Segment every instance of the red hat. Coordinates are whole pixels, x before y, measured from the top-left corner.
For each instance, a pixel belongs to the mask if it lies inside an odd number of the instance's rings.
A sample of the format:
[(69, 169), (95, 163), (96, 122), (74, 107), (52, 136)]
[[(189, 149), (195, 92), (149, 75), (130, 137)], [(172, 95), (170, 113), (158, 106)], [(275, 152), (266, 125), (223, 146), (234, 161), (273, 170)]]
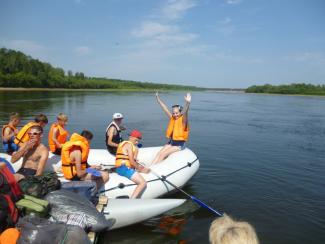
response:
[(142, 133), (139, 131), (135, 129), (136, 130), (133, 130), (130, 134), (130, 136), (140, 139), (142, 139)]

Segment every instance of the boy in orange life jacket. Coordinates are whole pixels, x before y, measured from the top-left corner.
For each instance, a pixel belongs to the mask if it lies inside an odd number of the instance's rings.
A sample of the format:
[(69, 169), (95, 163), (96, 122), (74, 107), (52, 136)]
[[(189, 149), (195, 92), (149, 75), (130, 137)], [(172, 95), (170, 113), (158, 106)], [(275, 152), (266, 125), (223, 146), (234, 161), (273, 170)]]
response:
[(29, 139), (28, 133), (30, 128), (35, 125), (38, 125), (44, 128), (47, 124), (48, 123), (48, 119), (46, 115), (42, 114), (40, 114), (36, 116), (35, 115), (34, 122), (30, 122), (25, 125), (18, 133), (15, 137), (14, 141), (16, 145), (21, 146), (20, 144), (23, 143), (27, 142)]
[(87, 163), (90, 148), (89, 144), (94, 135), (89, 131), (83, 130), (80, 135), (76, 133), (72, 133), (70, 140), (63, 145), (61, 150), (62, 168), (63, 173), (65, 178), (71, 180), (75, 181), (82, 180), (93, 180), (96, 182), (98, 189), (106, 182), (109, 180), (109, 176), (107, 172), (103, 171), (99, 171), (95, 170), (95, 175), (90, 172), (91, 170), (94, 171), (94, 169), (100, 169), (100, 166), (95, 165), (89, 166)]
[(49, 147), (51, 152), (57, 155), (61, 155), (61, 151), (62, 145), (66, 142), (69, 135), (68, 131), (64, 128), (67, 123), (68, 119), (67, 115), (60, 113), (57, 117), (57, 122), (52, 124), (48, 135), (48, 141)]
[(189, 130), (188, 117), (188, 112), (191, 100), (191, 95), (189, 92), (184, 98), (186, 103), (183, 111), (182, 106), (178, 105), (172, 105), (172, 113), (168, 110), (167, 106), (163, 103), (159, 96), (158, 92), (156, 92), (156, 97), (157, 101), (164, 111), (169, 118), (169, 122), (168, 127), (166, 133), (166, 137), (170, 140), (158, 153), (152, 162), (153, 165), (160, 162), (173, 153), (185, 149), (185, 143), (188, 139)]
[(8, 124), (3, 126), (2, 131), (2, 139), (4, 151), (8, 154), (11, 155), (13, 152), (18, 151), (18, 146), (14, 143), (14, 139), (15, 137), (18, 133), (18, 129), (16, 128), (19, 124), (21, 120), (20, 115), (17, 113), (11, 113), (9, 122)]
[(137, 163), (138, 148), (136, 146), (142, 138), (142, 133), (137, 130), (133, 130), (130, 134), (128, 141), (124, 141), (120, 143), (117, 149), (115, 165), (117, 167), (116, 172), (120, 175), (126, 177), (131, 180), (137, 184), (137, 186), (133, 193), (132, 192), (131, 198), (138, 198), (145, 189), (147, 185), (147, 183), (143, 177), (137, 172), (148, 173), (149, 169), (145, 168)]

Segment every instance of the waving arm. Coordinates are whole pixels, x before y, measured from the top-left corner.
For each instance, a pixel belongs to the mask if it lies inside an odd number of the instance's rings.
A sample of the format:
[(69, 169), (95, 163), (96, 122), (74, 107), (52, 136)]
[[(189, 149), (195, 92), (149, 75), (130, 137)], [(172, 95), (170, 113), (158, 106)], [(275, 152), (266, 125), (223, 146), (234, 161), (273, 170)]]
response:
[(165, 104), (163, 103), (159, 96), (158, 92), (156, 92), (156, 97), (157, 101), (161, 107), (168, 117), (169, 119), (173, 116), (172, 115)]
[(188, 94), (184, 97), (186, 104), (185, 102), (185, 107), (183, 111), (183, 126), (185, 127), (188, 123), (188, 112), (191, 101), (191, 95), (190, 93), (186, 93)]

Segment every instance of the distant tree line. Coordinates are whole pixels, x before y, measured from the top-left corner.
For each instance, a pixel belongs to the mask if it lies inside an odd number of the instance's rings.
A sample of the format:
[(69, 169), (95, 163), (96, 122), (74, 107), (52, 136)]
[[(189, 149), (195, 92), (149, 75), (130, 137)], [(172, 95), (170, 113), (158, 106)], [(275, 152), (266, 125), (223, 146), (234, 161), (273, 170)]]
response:
[(261, 93), (282, 94), (287, 94), (308, 95), (325, 95), (325, 84), (321, 85), (315, 85), (303, 83), (292, 83), (294, 84), (284, 85), (278, 85), (276, 86), (268, 84), (258, 86), (256, 85), (248, 87), (245, 91), (247, 93)]
[(203, 88), (192, 86), (188, 86), (165, 84), (160, 84), (148, 82), (143, 82), (124, 80), (103, 78), (87, 77), (81, 72), (74, 73), (69, 70), (66, 75), (65, 72), (62, 68), (54, 68), (51, 64), (34, 59), (32, 57), (28, 56), (21, 52), (4, 48), (0, 48), (0, 87), (13, 87), (36, 88), (73, 88), (77, 89), (81, 88), (85, 89), (153, 89), (186, 90), (203, 90)]

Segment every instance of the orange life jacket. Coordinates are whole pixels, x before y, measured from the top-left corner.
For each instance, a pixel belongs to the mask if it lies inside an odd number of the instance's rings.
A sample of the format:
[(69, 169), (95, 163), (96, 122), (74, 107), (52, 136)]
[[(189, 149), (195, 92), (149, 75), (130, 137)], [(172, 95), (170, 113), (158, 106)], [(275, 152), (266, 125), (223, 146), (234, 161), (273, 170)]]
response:
[(18, 145), (19, 147), (20, 143), (24, 143), (28, 141), (29, 139), (28, 132), (31, 127), (35, 125), (39, 125), (39, 123), (34, 122), (30, 122), (26, 124), (19, 132), (16, 136), (14, 140), (14, 143)]
[(55, 152), (56, 148), (56, 145), (53, 140), (53, 131), (56, 127), (58, 129), (58, 133), (56, 139), (61, 145), (62, 146), (67, 140), (68, 135), (69, 135), (68, 131), (63, 128), (65, 127), (63, 127), (57, 123), (53, 123), (51, 127), (48, 136), (48, 141), (49, 147), (51, 152)]
[(4, 133), (6, 128), (8, 127), (13, 131), (17, 130), (15, 129), (17, 128), (11, 125), (7, 124), (3, 126), (2, 131), (2, 138), (4, 138)]
[(133, 168), (129, 160), (129, 156), (124, 153), (123, 150), (124, 145), (128, 143), (132, 145), (132, 150), (134, 154), (136, 150), (136, 148), (132, 142), (128, 141), (124, 141), (120, 143), (117, 149), (116, 156), (115, 166), (118, 167), (119, 167), (123, 164), (130, 168)]
[(81, 169), (83, 170), (87, 168), (87, 161), (89, 153), (89, 144), (87, 140), (87, 139), (76, 133), (73, 133), (69, 141), (64, 144), (63, 145), (61, 153), (62, 167), (63, 174), (66, 179), (70, 179), (77, 175), (76, 167), (75, 162), (72, 162), (70, 156), (71, 151), (76, 147), (80, 147), (82, 155), (81, 164)]
[(183, 115), (180, 116), (180, 117), (175, 120), (173, 117), (170, 119), (166, 132), (166, 137), (176, 141), (187, 141), (188, 139), (189, 131), (189, 127), (187, 123), (184, 128), (183, 123)]

